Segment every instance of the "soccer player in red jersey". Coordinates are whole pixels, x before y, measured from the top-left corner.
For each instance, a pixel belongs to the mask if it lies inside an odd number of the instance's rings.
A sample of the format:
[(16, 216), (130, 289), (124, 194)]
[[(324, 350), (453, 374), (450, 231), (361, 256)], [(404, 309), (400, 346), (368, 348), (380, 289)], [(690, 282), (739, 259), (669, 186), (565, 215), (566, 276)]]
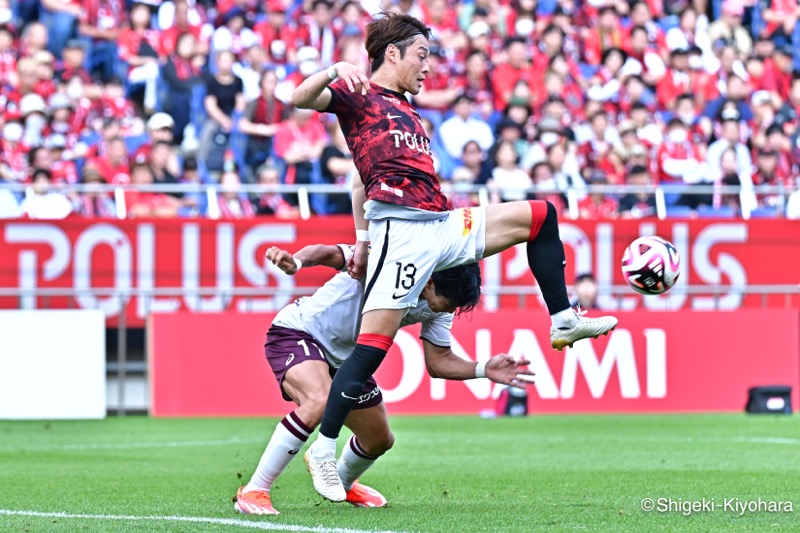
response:
[[(341, 62), (306, 79), (292, 94), (293, 105), (336, 114), (362, 180), (354, 180), (353, 204), (358, 243), (349, 267), (352, 276), (361, 277), (367, 271), (366, 299), (356, 348), (337, 373), (331, 386), (318, 438), (304, 455), (317, 492), (332, 501), (345, 501), (346, 493), (336, 472), (335, 447), (339, 431), (367, 381), (382, 362), (407, 311), (415, 305), (433, 272), (489, 257), (519, 243), (527, 243), (528, 263), (539, 285), (553, 323), (550, 332), (552, 346), (560, 350), (581, 339), (607, 333), (618, 325), (615, 317), (588, 318), (570, 308), (564, 276), (565, 254), (559, 235), (556, 209), (546, 201), (524, 201), (450, 211), (434, 170), (429, 139), (419, 115), (405, 97), (406, 92), (416, 95), (430, 70), (428, 62), (430, 29), (414, 17), (388, 12), (367, 25), (366, 47), (371, 63), (371, 79), (357, 66)], [(372, 251), (367, 262), (367, 241), (371, 241)]]

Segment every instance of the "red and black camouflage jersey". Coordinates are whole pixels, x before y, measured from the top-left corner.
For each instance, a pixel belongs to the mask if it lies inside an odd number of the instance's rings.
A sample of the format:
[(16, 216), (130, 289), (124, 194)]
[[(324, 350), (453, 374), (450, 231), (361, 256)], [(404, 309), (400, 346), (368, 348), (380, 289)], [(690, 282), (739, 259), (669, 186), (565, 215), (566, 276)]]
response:
[(372, 83), (367, 95), (350, 91), (342, 80), (329, 85), (332, 95), (330, 105), (324, 111), (336, 114), (357, 168), (365, 185), (366, 195), (369, 199), (435, 212), (447, 211), (447, 200), (440, 188), (433, 165), (430, 141), (418, 113), (402, 94)]

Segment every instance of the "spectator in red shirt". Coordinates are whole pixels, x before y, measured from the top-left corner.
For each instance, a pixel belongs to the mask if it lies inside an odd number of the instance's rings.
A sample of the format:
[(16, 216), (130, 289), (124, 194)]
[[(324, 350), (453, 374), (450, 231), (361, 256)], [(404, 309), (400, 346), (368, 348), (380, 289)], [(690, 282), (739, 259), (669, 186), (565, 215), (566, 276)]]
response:
[(177, 0), (174, 4), (174, 20), (172, 26), (162, 31), (160, 35), (160, 39), (159, 55), (163, 58), (167, 57), (175, 52), (180, 37), (185, 34), (191, 34), (195, 39), (195, 46), (198, 53), (206, 54), (208, 51), (208, 44), (207, 39), (203, 34), (202, 27), (191, 23), (189, 19), (190, 8), (187, 0)]
[[(792, 181), (787, 173), (781, 171), (778, 162), (779, 154), (777, 150), (769, 147), (763, 147), (758, 150), (755, 160), (755, 167), (752, 176), (752, 183), (757, 186), (761, 185), (777, 187), (791, 188)], [(759, 193), (757, 197), (759, 206), (775, 208), (782, 204), (782, 196), (779, 192)]]
[(508, 40), (506, 44), (508, 61), (495, 66), (491, 74), (492, 86), (495, 97), (495, 109), (505, 109), (509, 102), (517, 82), (524, 81), (532, 90), (537, 78), (528, 57), (527, 45), (524, 39), (515, 37)]
[(453, 74), (446, 60), (443, 56), (439, 44), (435, 40), (429, 43), (430, 49), (428, 60), (430, 70), (422, 84), (422, 89), (413, 99), (415, 104), (425, 116), (429, 117), (437, 126), (441, 121), (444, 114), (450, 107), (459, 94), (461, 79), (454, 83)]
[[(127, 212), (129, 218), (169, 218), (177, 216), (180, 203), (177, 199), (164, 193), (148, 192), (143, 192), (133, 189), (125, 190), (125, 201)], [(153, 186), (153, 176), (147, 163), (133, 163), (131, 170), (131, 184), (135, 186)]]
[(78, 39), (70, 39), (66, 44), (62, 52), (62, 58), (61, 66), (56, 72), (56, 79), (65, 84), (75, 77), (85, 86), (92, 84), (93, 80), (90, 74), (84, 67), (86, 56), (86, 46), (84, 42)]
[(218, 198), (219, 210), (221, 219), (241, 219), (252, 218), (257, 214), (253, 205), (246, 194), (241, 192), (241, 182), (238, 173), (232, 170), (222, 172), (220, 179), (220, 192)]
[[(618, 208), (618, 202), (613, 197), (607, 196), (605, 192), (592, 191), (585, 198), (578, 203), (579, 215), (581, 219), (595, 220), (608, 219), (613, 219), (619, 217)], [(587, 181), (590, 186), (596, 185), (600, 186), (609, 184), (605, 173), (600, 170), (591, 170)]]
[[(663, 54), (668, 50), (665, 32), (660, 26), (653, 21), (653, 14), (651, 11), (651, 6), (646, 2), (642, 0), (638, 0), (631, 4), (630, 13), (630, 20), (629, 29), (637, 27), (641, 27), (645, 29), (647, 36), (647, 40), (649, 47)], [(630, 38), (630, 33), (628, 33), (628, 38)]]
[(279, 125), (286, 117), (286, 110), (283, 103), (275, 97), (275, 90), (278, 80), (274, 70), (268, 69), (261, 77), (261, 95), (256, 99), (248, 103), (239, 124), (240, 131), (247, 135), (247, 145), (245, 151), (245, 160), (250, 168), (255, 168), (264, 163), (273, 152), (273, 138), (278, 129)]
[(326, 0), (312, 0), (310, 13), (303, 17), (300, 22), (296, 38), (299, 46), (312, 46), (318, 51), (322, 66), (329, 66), (333, 64), (336, 47), (335, 31), (333, 25), (333, 3)]
[(157, 102), (157, 84), (160, 73), (159, 68), (157, 51), (160, 47), (158, 31), (150, 29), (150, 8), (144, 3), (134, 3), (130, 15), (130, 26), (121, 31), (118, 38), (118, 57), (128, 65), (127, 79), (130, 84), (144, 84), (144, 103), (145, 114), (152, 114), (155, 110)]
[(101, 79), (105, 81), (113, 77), (117, 54), (117, 39), (126, 19), (123, 0), (82, 0), (83, 9), (78, 28), (79, 35), (84, 37), (87, 47), (86, 69), (91, 73), (99, 70)]
[(764, 88), (776, 94), (782, 100), (788, 99), (793, 76), (793, 46), (789, 44), (783, 46), (777, 47), (771, 59), (771, 67), (765, 77), (764, 84)]
[[(87, 161), (86, 165), (93, 166), (99, 170), (103, 177), (108, 183), (125, 185), (131, 181), (126, 148), (124, 140), (120, 137), (114, 137), (108, 141), (107, 149), (105, 154), (95, 157)], [(152, 182), (152, 175), (149, 180)]]
[(605, 4), (599, 8), (597, 23), (597, 27), (588, 29), (586, 31), (583, 54), (586, 62), (593, 65), (600, 65), (603, 57), (603, 53), (609, 49), (622, 47), (624, 43), (624, 36), (619, 23), (619, 18), (614, 4)]
[(194, 108), (197, 88), (203, 84), (201, 69), (205, 61), (205, 56), (199, 53), (197, 39), (192, 33), (184, 33), (178, 37), (174, 52), (169, 55), (166, 63), (162, 68), (162, 75), (163, 81), (168, 90), (163, 109), (174, 119), (173, 130), (175, 144), (180, 144), (183, 140), (185, 128), (192, 120), (192, 111), (199, 111)]
[(285, 5), (282, 0), (269, 0), (266, 4), (267, 15), (265, 20), (256, 24), (254, 31), (260, 39), (262, 46), (269, 55), (273, 64), (281, 65), (295, 62), (295, 54), (297, 49), (296, 36), (296, 29), (287, 22)]
[(294, 219), (299, 218), (299, 210), (295, 207), (288, 203), (282, 194), (274, 191), (275, 187), (280, 184), (280, 171), (274, 166), (266, 163), (257, 170), (258, 182), (262, 187), (264, 191), (259, 196), (257, 200), (257, 215), (273, 215), (281, 219)]
[(665, 76), (657, 86), (656, 91), (660, 109), (672, 110), (678, 96), (687, 93), (692, 93), (692, 78), (689, 70), (688, 55), (688, 50), (678, 48), (671, 51), (670, 56), (670, 65)]
[[(327, 135), (323, 126), (312, 110), (295, 108), (291, 113), (289, 118), (280, 124), (274, 138), (274, 150), (276, 155), (281, 158), (287, 166), (284, 182), (290, 184), (294, 183), (305, 184), (311, 183), (314, 162), (318, 161), (328, 141)], [(296, 197), (288, 199), (293, 205), (297, 205)]]
[(91, 188), (82, 193), (76, 203), (77, 207), (76, 211), (82, 216), (89, 218), (117, 218), (117, 211), (115, 202), (109, 193), (101, 191), (92, 187), (95, 185), (105, 185), (106, 183), (102, 175), (95, 166), (86, 166), (83, 171), (82, 176), (82, 182)]
[[(668, 124), (666, 138), (664, 142), (658, 147), (657, 156), (659, 174), (658, 179), (660, 183), (690, 183), (694, 181), (692, 177), (700, 168), (704, 158), (700, 147), (689, 141), (687, 128), (679, 118), (673, 118)], [(710, 178), (706, 175), (705, 179)]]
[(0, 87), (5, 86), (14, 86), (17, 84), (16, 69), (16, 51), (14, 48), (14, 37), (10, 28), (4, 25), (0, 25)]
[(59, 132), (48, 137), (45, 141), (45, 146), (49, 151), (49, 157), (52, 162), (50, 167), (54, 183), (67, 183), (72, 184), (76, 183), (78, 179), (77, 170), (74, 162), (65, 155), (65, 151), (67, 146), (67, 138)]

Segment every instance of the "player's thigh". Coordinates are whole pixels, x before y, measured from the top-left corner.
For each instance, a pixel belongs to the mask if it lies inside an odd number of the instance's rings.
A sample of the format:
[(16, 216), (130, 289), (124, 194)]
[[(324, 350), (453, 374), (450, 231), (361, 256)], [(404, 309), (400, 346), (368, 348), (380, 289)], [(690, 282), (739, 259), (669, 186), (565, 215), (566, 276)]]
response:
[(326, 362), (315, 360), (307, 360), (293, 366), (285, 373), (282, 385), (283, 389), (289, 397), (299, 405), (317, 404), (321, 406), (323, 411), (326, 402), (332, 381), (329, 373), (330, 365)]
[[(371, 249), (368, 262), (365, 296), (364, 313), (375, 310), (403, 310), (416, 306), (423, 289), (435, 269), (441, 251), (437, 241), (437, 230), (441, 224), (437, 221), (414, 221), (394, 219), (370, 221)], [(393, 326), (395, 330), (385, 334), (393, 335), (399, 325), (399, 321)], [(387, 319), (398, 314), (386, 315)]]
[(517, 244), (527, 241), (530, 235), (532, 220), (531, 204), (527, 201), (517, 201), (486, 206), (486, 224), (484, 257), (488, 257), (501, 252)]
[(348, 416), (344, 425), (351, 430), (358, 440), (364, 451), (372, 455), (380, 455), (392, 447), (394, 442), (394, 437), (390, 429), (385, 405), (382, 401), (378, 404), (364, 409), (354, 409)]
[(309, 403), (316, 398), (322, 397), (323, 410), (327, 391), (330, 387), (329, 365), (321, 348), (313, 337), (302, 331), (276, 326), (272, 326), (268, 332), (265, 347), (265, 355), (273, 373), (279, 385), (284, 399), (300, 404)]

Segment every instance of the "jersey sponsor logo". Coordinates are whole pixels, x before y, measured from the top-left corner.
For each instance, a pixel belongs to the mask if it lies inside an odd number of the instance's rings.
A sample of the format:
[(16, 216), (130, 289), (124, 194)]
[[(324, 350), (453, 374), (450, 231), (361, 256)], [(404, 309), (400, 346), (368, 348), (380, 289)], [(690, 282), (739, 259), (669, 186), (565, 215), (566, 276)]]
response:
[(388, 130), (393, 137), (395, 148), (400, 148), (403, 142), (409, 150), (420, 152), (430, 156), (432, 153), (430, 147), (430, 141), (426, 137), (410, 132), (404, 132), (397, 129)]
[(387, 118), (391, 120), (392, 120), (403, 117), (401, 116), (403, 115), (392, 115), (391, 113), (387, 113)]
[(400, 104), (401, 103), (400, 100), (394, 97), (390, 97), (383, 95), (380, 96), (385, 100), (396, 104)]
[(342, 392), (341, 396), (347, 399), (355, 401), (360, 404), (362, 404), (378, 396), (380, 389), (376, 386), (373, 390), (363, 394), (357, 397), (358, 398), (351, 397)]
[(473, 218), (472, 209), (462, 209), (463, 221), (463, 231), (462, 236), (467, 237), (470, 233), (472, 229), (473, 222)]

